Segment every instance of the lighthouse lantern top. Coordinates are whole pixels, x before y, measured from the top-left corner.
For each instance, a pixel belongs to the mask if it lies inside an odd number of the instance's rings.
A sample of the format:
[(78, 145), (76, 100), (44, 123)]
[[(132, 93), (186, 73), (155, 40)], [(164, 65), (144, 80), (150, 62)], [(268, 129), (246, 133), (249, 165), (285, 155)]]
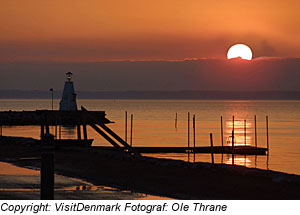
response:
[(69, 83), (70, 82), (72, 77), (72, 73), (71, 72), (67, 72), (69, 73), (66, 73), (66, 79)]

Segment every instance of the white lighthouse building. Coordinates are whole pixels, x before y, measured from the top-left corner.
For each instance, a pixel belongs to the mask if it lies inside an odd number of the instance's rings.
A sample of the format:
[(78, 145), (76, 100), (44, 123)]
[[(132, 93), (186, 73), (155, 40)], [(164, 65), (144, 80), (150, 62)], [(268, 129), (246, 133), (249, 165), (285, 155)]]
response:
[(73, 83), (71, 79), (72, 79), (72, 74), (73, 73), (69, 72), (67, 73), (66, 74), (66, 79), (63, 91), (62, 98), (60, 102), (60, 106), (59, 110), (62, 111), (75, 111), (77, 110), (76, 95)]

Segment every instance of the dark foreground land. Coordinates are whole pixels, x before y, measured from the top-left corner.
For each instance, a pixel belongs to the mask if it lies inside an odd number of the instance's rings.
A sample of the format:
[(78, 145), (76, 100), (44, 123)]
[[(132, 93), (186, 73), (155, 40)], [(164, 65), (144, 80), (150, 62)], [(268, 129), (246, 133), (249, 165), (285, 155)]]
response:
[[(98, 148), (90, 148), (63, 147), (55, 149), (55, 172), (61, 175), (79, 178), (86, 180), (96, 185), (104, 185), (146, 193), (166, 196), (175, 198), (186, 199), (300, 199), (300, 176), (271, 171), (248, 168), (239, 166), (221, 165), (212, 166), (206, 163), (189, 163), (182, 161), (145, 157), (137, 158), (121, 152), (117, 152), (102, 150)], [(23, 166), (40, 167), (40, 147), (33, 139), (1, 137), (0, 140), (0, 160), (13, 163), (19, 166)]]

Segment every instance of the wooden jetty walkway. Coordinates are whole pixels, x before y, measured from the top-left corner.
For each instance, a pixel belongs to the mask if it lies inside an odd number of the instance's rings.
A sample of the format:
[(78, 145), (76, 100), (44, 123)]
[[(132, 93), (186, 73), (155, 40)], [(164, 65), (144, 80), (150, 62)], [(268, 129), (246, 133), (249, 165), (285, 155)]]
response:
[[(194, 153), (211, 153), (213, 149), (213, 154), (232, 154), (232, 147), (230, 146), (214, 146), (212, 150), (211, 147), (204, 147), (206, 146), (200, 147), (191, 148), (185, 147), (153, 147), (149, 146), (151, 147), (132, 147), (134, 150), (140, 153), (189, 153), (187, 152)], [(235, 146), (234, 148), (234, 152), (235, 154), (244, 155), (266, 155), (267, 153), (267, 148), (263, 148), (250, 146)], [(114, 151), (117, 150), (113, 147), (99, 146), (95, 146), (92, 148), (97, 148), (105, 150), (110, 150)]]

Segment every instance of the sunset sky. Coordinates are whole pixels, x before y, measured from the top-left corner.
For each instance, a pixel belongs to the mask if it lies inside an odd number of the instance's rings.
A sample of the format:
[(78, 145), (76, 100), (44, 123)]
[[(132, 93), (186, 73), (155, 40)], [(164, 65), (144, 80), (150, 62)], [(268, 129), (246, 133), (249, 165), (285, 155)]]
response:
[(300, 2), (296, 0), (282, 0), (278, 1), (260, 0), (243, 1), (237, 0), (186, 0), (84, 0), (50, 0), (43, 1), (35, 0), (3, 0), (0, 7), (1, 49), (1, 61), (16, 60), (93, 61), (104, 60), (121, 60), (125, 59), (140, 60), (166, 59), (171, 60), (189, 58), (225, 58), (227, 49), (234, 43), (244, 43), (250, 46), (254, 52), (254, 57), (268, 56), (285, 57), (300, 57), (300, 14)]
[[(2, 0), (0, 10), (0, 61), (1, 89), (43, 89), (46, 84), (38, 83), (34, 78), (39, 77), (51, 87), (61, 88), (65, 71), (76, 71), (79, 89), (105, 90), (156, 89), (168, 90), (185, 89), (251, 89), (300, 90), (300, 55), (300, 0), (253, 0), (249, 1), (233, 0), (186, 0), (77, 0), (13, 0)], [(223, 62), (226, 58), (226, 53), (230, 46), (237, 43), (244, 43), (252, 48), (254, 60), (248, 65), (233, 65)], [(241, 69), (247, 71), (256, 85), (252, 85), (243, 73), (236, 72)], [(146, 61), (142, 64), (122, 64), (115, 61)], [(94, 62), (112, 61), (117, 63), (107, 64), (75, 64), (79, 63)], [(96, 84), (105, 76), (110, 80), (104, 85)], [(166, 64), (166, 61), (181, 61), (180, 67), (175, 63)], [(228, 78), (227, 82), (220, 85), (223, 76)], [(232, 80), (239, 78), (239, 84), (233, 85)], [(15, 80), (12, 74), (16, 74), (23, 79)], [(170, 77), (173, 81), (172, 87), (168, 85)], [(93, 77), (85, 77), (84, 74), (93, 74)], [(220, 78), (214, 79), (213, 74), (218, 74)], [(159, 75), (161, 79), (157, 80), (153, 74)], [(158, 62), (153, 68), (152, 61)], [(185, 61), (191, 59), (199, 62)], [(188, 73), (184, 83), (181, 82)], [(276, 82), (271, 81), (276, 76)], [(273, 59), (271, 64), (269, 58)], [(131, 77), (130, 81), (125, 79)]]

